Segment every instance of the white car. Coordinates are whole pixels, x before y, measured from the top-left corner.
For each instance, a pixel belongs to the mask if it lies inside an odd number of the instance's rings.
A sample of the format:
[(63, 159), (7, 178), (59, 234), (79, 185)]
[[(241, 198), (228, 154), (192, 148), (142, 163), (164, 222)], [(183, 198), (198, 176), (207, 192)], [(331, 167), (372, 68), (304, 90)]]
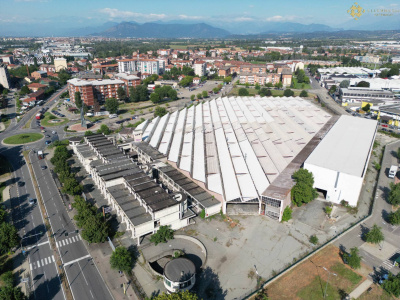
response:
[(52, 134), (57, 134), (57, 132), (56, 131), (52, 131)]
[(118, 116), (117, 114), (110, 114), (109, 117), (110, 119), (115, 118), (119, 117)]

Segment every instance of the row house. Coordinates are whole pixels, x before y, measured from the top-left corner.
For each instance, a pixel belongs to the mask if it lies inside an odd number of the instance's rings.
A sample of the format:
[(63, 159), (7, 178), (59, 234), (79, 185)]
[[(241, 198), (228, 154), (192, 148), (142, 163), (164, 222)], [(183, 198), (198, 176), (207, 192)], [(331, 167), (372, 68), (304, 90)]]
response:
[[(146, 165), (138, 166), (129, 156), (129, 154), (124, 154), (124, 150), (116, 146), (103, 135), (97, 134), (89, 137), (85, 137), (85, 143), (73, 146), (73, 149), (78, 158), (90, 174), (96, 185), (107, 201), (112, 213), (116, 214), (120, 222), (126, 225), (127, 231), (131, 233), (132, 238), (136, 238), (139, 245), (141, 237), (145, 235), (154, 233), (162, 226), (170, 226), (174, 231), (190, 224), (190, 219), (196, 215), (188, 207), (188, 203), (187, 196), (180, 192), (173, 192), (167, 189), (154, 178), (152, 176), (152, 169)], [(120, 153), (119, 155), (109, 154), (114, 151)]]

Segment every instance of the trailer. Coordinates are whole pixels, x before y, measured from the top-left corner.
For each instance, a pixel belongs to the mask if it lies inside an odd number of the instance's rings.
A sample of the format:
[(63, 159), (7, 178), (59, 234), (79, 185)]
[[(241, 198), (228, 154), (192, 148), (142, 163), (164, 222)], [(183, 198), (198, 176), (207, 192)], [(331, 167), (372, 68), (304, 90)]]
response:
[(36, 115), (36, 119), (39, 120), (42, 118), (42, 114), (41, 113), (37, 113)]
[(43, 153), (40, 149), (37, 153), (38, 154), (38, 158), (40, 159), (43, 159), (44, 158)]

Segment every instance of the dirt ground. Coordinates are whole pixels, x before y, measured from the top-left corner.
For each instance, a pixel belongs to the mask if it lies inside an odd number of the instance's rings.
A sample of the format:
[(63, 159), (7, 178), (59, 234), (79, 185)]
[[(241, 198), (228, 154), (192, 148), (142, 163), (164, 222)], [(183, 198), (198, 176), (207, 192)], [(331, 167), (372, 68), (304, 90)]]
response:
[[(303, 299), (298, 296), (298, 293), (312, 283), (318, 275), (325, 283), (328, 279), (329, 273), (322, 268), (324, 267), (333, 273), (334, 265), (341, 264), (347, 268), (350, 269), (347, 265), (344, 265), (339, 254), (339, 250), (336, 246), (330, 245), (302, 263), (282, 277), (269, 285), (266, 288), (269, 299), (273, 300), (276, 299)], [(371, 270), (367, 266), (362, 264), (362, 268), (354, 272), (362, 276), (362, 278), (358, 283), (354, 283), (342, 276), (329, 276), (329, 283), (335, 290), (349, 293), (357, 286), (366, 279), (366, 277)]]
[(392, 300), (399, 299), (392, 296), (387, 293), (379, 286), (375, 284), (373, 284), (370, 291), (367, 291), (358, 298), (358, 300)]

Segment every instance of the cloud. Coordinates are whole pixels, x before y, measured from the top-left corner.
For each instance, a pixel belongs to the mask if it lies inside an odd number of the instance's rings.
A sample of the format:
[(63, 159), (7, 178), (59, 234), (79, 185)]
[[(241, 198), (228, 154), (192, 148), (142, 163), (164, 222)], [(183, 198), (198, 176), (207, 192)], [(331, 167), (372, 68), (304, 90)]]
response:
[(180, 14), (182, 15), (178, 15), (179, 20), (180, 19), (189, 20), (202, 20), (207, 19), (207, 17), (199, 16), (191, 16)]
[(397, 3), (393, 3), (388, 6), (392, 7), (396, 7), (399, 5)]
[(234, 18), (233, 21), (236, 22), (242, 22), (253, 21), (255, 20), (251, 17), (236, 17), (238, 18)]
[(154, 13), (146, 14), (129, 11), (123, 11), (113, 8), (104, 8), (99, 10), (99, 12), (108, 15), (108, 17), (112, 19), (116, 18), (121, 19), (126, 19), (133, 18), (149, 20), (156, 20), (165, 19), (167, 16), (164, 14), (152, 14)]
[(275, 16), (269, 17), (265, 19), (265, 21), (270, 22), (275, 22), (292, 21), (294, 20), (298, 17), (294, 16), (283, 16), (277, 15)]

